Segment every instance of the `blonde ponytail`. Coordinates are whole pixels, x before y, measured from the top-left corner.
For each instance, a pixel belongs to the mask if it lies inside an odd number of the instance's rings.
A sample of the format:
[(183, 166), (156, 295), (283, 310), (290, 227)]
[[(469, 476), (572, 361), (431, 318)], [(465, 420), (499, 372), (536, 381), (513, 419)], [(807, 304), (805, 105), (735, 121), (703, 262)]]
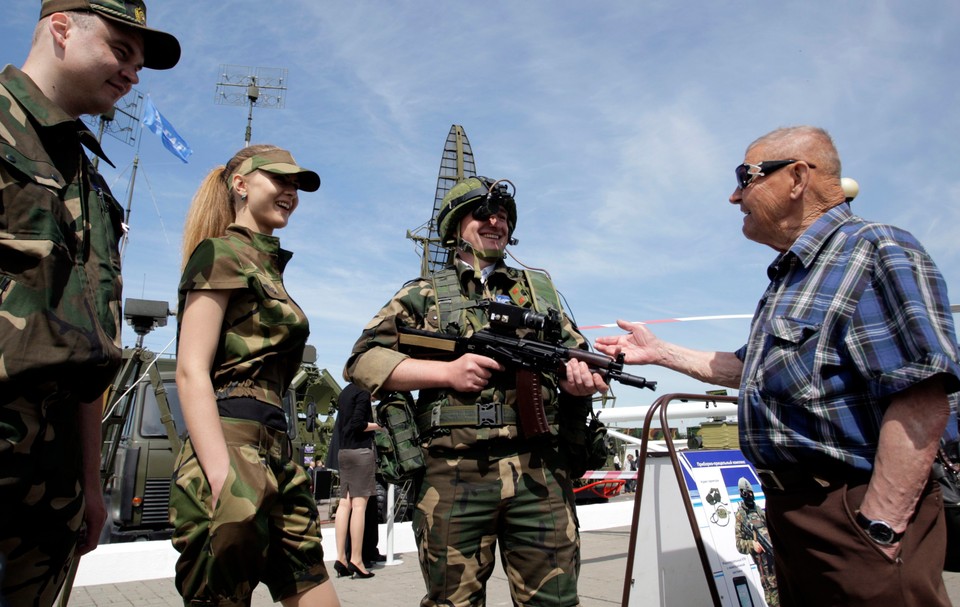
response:
[(193, 197), (185, 222), (183, 233), (182, 262), (182, 269), (196, 247), (203, 240), (224, 235), (228, 226), (235, 221), (237, 204), (239, 200), (231, 186), (231, 180), (234, 172), (243, 161), (252, 156), (265, 151), (279, 148), (273, 145), (262, 144), (244, 147), (225, 165), (214, 168), (206, 177)]

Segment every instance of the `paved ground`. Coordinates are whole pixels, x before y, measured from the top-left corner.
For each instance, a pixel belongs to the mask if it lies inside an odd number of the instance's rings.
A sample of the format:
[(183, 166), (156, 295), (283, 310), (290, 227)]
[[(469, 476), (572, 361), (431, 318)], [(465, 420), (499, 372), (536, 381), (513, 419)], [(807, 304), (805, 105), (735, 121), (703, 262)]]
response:
[[(624, 526), (600, 529), (606, 525), (594, 525), (591, 530), (581, 532), (582, 556), (581, 578), (579, 586), (582, 604), (586, 607), (603, 607), (621, 604), (630, 536), (629, 527)], [(334, 584), (343, 606), (416, 607), (424, 594), (423, 583), (415, 553), (407, 552), (396, 556), (398, 563), (374, 568), (375, 577), (370, 579), (334, 578)], [(74, 588), (69, 603), (70, 607), (178, 606), (183, 604), (170, 578), (124, 583), (81, 586)], [(504, 572), (498, 564), (488, 584), (487, 606), (492, 607), (512, 605)], [(945, 573), (944, 577), (951, 600), (960, 607), (960, 573)], [(264, 607), (273, 604), (265, 587), (259, 586), (254, 595), (252, 607)], [(326, 523), (321, 527), (325, 538), (334, 536), (333, 523)], [(618, 496), (613, 501), (632, 501), (632, 496)], [(406, 546), (398, 545), (397, 550), (411, 550), (412, 540)], [(328, 561), (328, 567), (332, 570), (332, 562)], [(382, 534), (381, 551), (384, 551)], [(605, 518), (611, 516), (604, 511)]]
[[(582, 603), (585, 607), (621, 605), (621, 601), (629, 538), (629, 528), (614, 528), (605, 530), (583, 532), (582, 537), (583, 562), (580, 589)], [(376, 577), (367, 580), (343, 578), (335, 579), (334, 583), (343, 606), (413, 607), (418, 605), (423, 593), (423, 583), (414, 554), (404, 554), (402, 564), (375, 568)], [(150, 581), (76, 588), (69, 603), (71, 607), (178, 606), (182, 604), (170, 578)], [(509, 606), (511, 602), (504, 574), (498, 565), (488, 585), (488, 607)], [(946, 573), (944, 577), (953, 603), (960, 605), (960, 574)], [(262, 586), (254, 593), (253, 607), (264, 607), (273, 604), (267, 591)]]
[[(621, 604), (621, 600), (629, 537), (629, 528), (616, 528), (607, 530), (583, 532), (582, 539), (581, 599), (584, 606), (612, 606)], [(424, 593), (423, 582), (415, 554), (403, 554), (403, 563), (373, 569), (376, 575), (370, 579), (334, 578), (335, 586), (343, 606), (377, 606), (382, 607), (417, 606)], [(182, 602), (174, 587), (172, 578), (111, 585), (82, 587), (74, 589), (69, 603), (70, 607), (168, 606), (180, 606)], [(488, 607), (509, 606), (511, 602), (504, 573), (498, 565), (488, 585)], [(253, 607), (273, 605), (268, 592), (261, 585), (254, 594)]]

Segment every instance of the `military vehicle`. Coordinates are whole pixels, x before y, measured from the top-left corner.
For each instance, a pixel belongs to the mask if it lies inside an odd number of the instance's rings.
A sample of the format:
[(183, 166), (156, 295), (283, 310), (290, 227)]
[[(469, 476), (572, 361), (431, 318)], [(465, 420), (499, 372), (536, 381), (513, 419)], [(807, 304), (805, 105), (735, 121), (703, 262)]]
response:
[(291, 434), (294, 449), (295, 459), (305, 465), (311, 460), (325, 460), (332, 436), (336, 407), (341, 390), (340, 386), (327, 369), (320, 369), (315, 365), (316, 351), (313, 346), (308, 346), (300, 370), (291, 382), (291, 386), (284, 398), (284, 409), (290, 420), (293, 414), (296, 420), (296, 427)]
[[(108, 507), (108, 519), (100, 539), (101, 543), (169, 538), (168, 506), (173, 468), (185, 428), (175, 381), (176, 360), (173, 356), (158, 356), (143, 347), (143, 337), (157, 327), (164, 326), (169, 315), (167, 302), (127, 299), (124, 306), (124, 317), (138, 335), (136, 347), (123, 350), (123, 366), (106, 394), (101, 459), (101, 474), (104, 481), (104, 494)], [(301, 367), (283, 401), (295, 458), (302, 463), (325, 455), (333, 424), (332, 416), (341, 388), (327, 370), (316, 368), (316, 348), (307, 345)]]

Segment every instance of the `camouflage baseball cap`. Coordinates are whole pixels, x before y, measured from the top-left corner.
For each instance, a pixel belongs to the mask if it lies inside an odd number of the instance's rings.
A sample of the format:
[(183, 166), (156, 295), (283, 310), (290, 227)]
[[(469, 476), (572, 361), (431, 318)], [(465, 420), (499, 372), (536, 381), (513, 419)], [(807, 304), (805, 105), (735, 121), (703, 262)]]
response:
[(298, 189), (309, 192), (315, 192), (320, 186), (320, 176), (315, 172), (298, 166), (290, 153), (282, 149), (272, 149), (250, 157), (243, 161), (234, 174), (247, 175), (257, 169), (280, 175), (298, 175)]
[(40, 20), (56, 12), (77, 11), (89, 11), (109, 20), (113, 23), (135, 28), (142, 35), (144, 43), (144, 67), (152, 69), (162, 70), (174, 67), (179, 60), (181, 52), (180, 44), (173, 35), (146, 27), (146, 6), (142, 0), (42, 0)]

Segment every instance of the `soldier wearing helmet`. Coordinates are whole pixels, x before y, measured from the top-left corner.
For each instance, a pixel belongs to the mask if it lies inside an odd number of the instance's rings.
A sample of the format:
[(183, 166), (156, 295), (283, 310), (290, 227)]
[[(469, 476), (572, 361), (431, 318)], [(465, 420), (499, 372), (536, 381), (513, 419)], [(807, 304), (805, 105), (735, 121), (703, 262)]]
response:
[[(550, 308), (562, 313), (559, 297), (545, 273), (517, 269), (504, 264), (506, 246), (517, 243), (513, 236), (517, 223), (516, 191), (511, 181), (472, 177), (459, 182), (446, 194), (436, 221), (443, 245), (454, 251), (450, 267), (409, 282), (376, 314), (356, 343), (343, 374), (378, 397), (389, 398), (389, 392), (418, 390), (416, 421), (426, 464), (419, 477), (414, 522), (427, 592), (420, 605), (473, 605), (485, 603), (485, 586), (494, 568), (495, 545), (499, 542), (512, 594), (518, 604), (578, 605), (579, 536), (571, 481), (585, 470), (586, 420), (591, 410), (591, 395), (607, 386), (581, 362), (569, 362), (562, 374), (537, 374), (551, 431), (545, 435), (528, 438), (518, 426), (518, 374), (488, 357), (468, 353), (450, 361), (415, 359), (399, 351), (398, 331), (401, 326), (465, 336), (488, 326), (485, 308), (476, 305), (484, 300), (503, 302), (545, 313)], [(562, 314), (562, 340), (567, 347), (586, 348), (586, 341), (566, 314)]]
[(740, 477), (738, 487), (741, 498), (741, 504), (737, 511), (735, 529), (737, 550), (742, 554), (750, 555), (757, 567), (764, 593), (765, 602), (768, 607), (778, 607), (780, 603), (773, 563), (773, 553), (766, 549), (771, 546), (764, 511), (757, 506), (752, 485), (746, 478)]
[[(454, 186), (445, 196), (437, 218), (439, 234), (443, 245), (448, 248), (460, 249), (487, 261), (492, 262), (504, 258), (506, 244), (518, 244), (511, 236), (516, 227), (517, 213), (512, 182), (504, 179), (493, 181), (485, 177), (477, 177), (463, 180)], [(478, 248), (468, 240), (461, 238), (460, 223), (467, 213), (482, 222), (498, 215), (497, 220), (504, 220), (508, 232), (507, 243), (487, 249), (483, 246), (485, 241), (481, 241)], [(492, 244), (487, 242), (487, 247)]]

